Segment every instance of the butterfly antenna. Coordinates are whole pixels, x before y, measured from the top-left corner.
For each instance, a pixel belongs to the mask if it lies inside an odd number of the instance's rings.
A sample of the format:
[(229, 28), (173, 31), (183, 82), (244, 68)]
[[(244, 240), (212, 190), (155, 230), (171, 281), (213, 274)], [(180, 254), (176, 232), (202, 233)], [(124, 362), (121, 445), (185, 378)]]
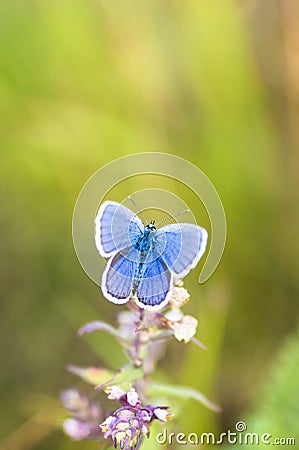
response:
[(182, 212), (175, 214), (177, 215), (171, 216), (169, 216), (163, 219), (155, 225), (157, 226), (162, 223), (167, 222), (165, 221), (171, 220), (179, 216), (188, 212), (190, 212), (190, 209), (188, 209), (181, 211)]
[(140, 214), (144, 220), (144, 225), (148, 223), (148, 222), (144, 214), (143, 213), (137, 205), (133, 198), (130, 196), (128, 196), (128, 197), (134, 206), (137, 211), (137, 214)]

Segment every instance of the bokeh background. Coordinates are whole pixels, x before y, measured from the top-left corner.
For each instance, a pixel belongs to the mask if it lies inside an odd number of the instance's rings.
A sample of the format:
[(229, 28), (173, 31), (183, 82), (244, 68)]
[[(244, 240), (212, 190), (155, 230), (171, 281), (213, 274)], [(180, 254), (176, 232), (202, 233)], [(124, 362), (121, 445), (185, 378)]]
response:
[[(213, 182), (223, 200), (228, 222), (228, 238), (224, 257), (214, 276), (202, 287), (197, 284), (197, 271), (185, 281), (193, 299), (185, 308), (200, 319), (198, 336), (210, 348), (206, 353), (191, 345), (172, 343), (160, 368), (161, 374), (171, 382), (192, 385), (222, 406), (222, 413), (215, 414), (190, 399), (182, 405), (175, 427), (182, 432), (224, 431), (234, 429), (236, 421), (245, 420), (250, 431), (270, 432), (275, 436), (298, 436), (299, 373), (298, 296), (299, 242), (298, 238), (299, 100), (299, 4), (294, 0), (133, 1), (67, 0), (3, 0), (0, 4), (0, 40), (1, 258), (0, 262), (1, 322), (0, 338), (1, 366), (0, 450), (96, 449), (100, 445), (95, 442), (72, 443), (59, 429), (65, 413), (60, 409), (58, 398), (60, 390), (76, 384), (76, 378), (64, 371), (67, 363), (105, 365), (115, 370), (124, 358), (113, 340), (101, 333), (82, 341), (75, 336), (76, 328), (89, 319), (115, 320), (116, 307), (103, 299), (98, 287), (90, 281), (79, 265), (72, 245), (71, 228), (72, 211), (80, 189), (93, 172), (109, 161), (128, 154), (146, 151), (166, 152), (186, 158), (202, 169)], [(180, 186), (164, 181), (136, 177), (133, 188), (137, 190), (154, 184), (181, 194)], [(190, 198), (191, 206), (197, 212), (196, 199)]]

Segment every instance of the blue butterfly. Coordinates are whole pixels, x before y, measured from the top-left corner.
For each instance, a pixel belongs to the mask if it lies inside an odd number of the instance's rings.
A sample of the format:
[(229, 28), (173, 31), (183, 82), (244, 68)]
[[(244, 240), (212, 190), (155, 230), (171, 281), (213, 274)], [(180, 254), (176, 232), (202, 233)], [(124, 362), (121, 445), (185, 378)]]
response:
[(109, 259), (102, 277), (101, 288), (104, 296), (110, 301), (117, 304), (123, 304), (134, 298), (138, 306), (147, 310), (158, 310), (167, 304), (171, 296), (174, 284), (185, 276), (191, 269), (195, 267), (205, 251), (207, 243), (208, 235), (206, 230), (194, 224), (186, 223), (178, 223), (167, 225), (157, 229), (153, 220), (145, 226), (140, 218), (129, 209), (121, 204), (111, 201), (105, 201), (99, 208), (95, 221), (95, 242), (100, 255)]

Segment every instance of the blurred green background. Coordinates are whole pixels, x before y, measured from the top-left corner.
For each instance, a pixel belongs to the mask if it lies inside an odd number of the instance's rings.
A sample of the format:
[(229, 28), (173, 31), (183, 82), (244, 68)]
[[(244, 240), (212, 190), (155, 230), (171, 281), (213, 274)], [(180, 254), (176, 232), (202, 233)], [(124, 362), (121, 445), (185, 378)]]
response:
[[(223, 201), (228, 221), (228, 236), (225, 254), (217, 271), (203, 287), (197, 284), (198, 268), (188, 277), (185, 284), (192, 296), (185, 310), (199, 317), (198, 337), (210, 348), (206, 353), (192, 345), (170, 344), (160, 372), (172, 382), (194, 386), (222, 406), (222, 413), (216, 414), (190, 400), (183, 404), (174, 428), (183, 432), (225, 431), (234, 427), (237, 420), (247, 420), (251, 431), (271, 432), (277, 436), (298, 436), (299, 394), (298, 284), (299, 254), (298, 228), (299, 62), (298, 3), (291, 0), (165, 1), (35, 0), (2, 0), (0, 4), (0, 30), (1, 268), (1, 328), (0, 332), (1, 368), (0, 450), (99, 449), (97, 442), (75, 444), (63, 435), (59, 427), (63, 414), (57, 400), (60, 390), (76, 384), (77, 380), (63, 369), (67, 363), (107, 365), (116, 370), (123, 357), (113, 340), (100, 333), (84, 341), (75, 337), (76, 328), (89, 319), (115, 320), (116, 307), (104, 300), (98, 287), (89, 280), (79, 265), (72, 245), (71, 228), (72, 211), (79, 191), (90, 175), (104, 164), (124, 155), (146, 151), (168, 152), (186, 158), (202, 169), (213, 182)], [(155, 187), (169, 188), (180, 195), (180, 186), (156, 181)], [(152, 182), (136, 177), (134, 189), (150, 186)], [(190, 197), (192, 209), (197, 210), (198, 204)]]

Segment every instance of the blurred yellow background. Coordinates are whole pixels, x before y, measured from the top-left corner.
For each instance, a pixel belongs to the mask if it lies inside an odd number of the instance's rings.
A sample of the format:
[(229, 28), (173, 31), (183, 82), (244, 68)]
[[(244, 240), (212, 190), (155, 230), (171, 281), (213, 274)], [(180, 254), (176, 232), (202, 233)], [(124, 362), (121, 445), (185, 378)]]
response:
[[(114, 320), (117, 308), (104, 299), (98, 287), (89, 280), (79, 265), (73, 248), (71, 232), (72, 211), (79, 191), (87, 179), (104, 164), (124, 155), (147, 151), (166, 152), (186, 158), (203, 170), (214, 184), (224, 204), (228, 225), (227, 245), (221, 264), (211, 279), (203, 287), (197, 284), (198, 268), (188, 277), (185, 284), (192, 296), (185, 310), (199, 318), (198, 336), (209, 348), (207, 352), (177, 343), (170, 344), (159, 374), (174, 383), (192, 385), (222, 406), (222, 413), (216, 414), (191, 401), (182, 404), (175, 427), (184, 432), (225, 431), (243, 418), (259, 425), (260, 399), (272, 398), (267, 415), (275, 432), (288, 436), (297, 433), (295, 411), (299, 401), (299, 364), (292, 366), (287, 376), (283, 370), (289, 361), (298, 361), (297, 346), (292, 344), (298, 324), (299, 217), (298, 213), (299, 125), (299, 62), (298, 3), (291, 0), (138, 1), (62, 0), (3, 0), (0, 4), (0, 24), (1, 272), (1, 328), (0, 332), (1, 380), (0, 450), (97, 449), (97, 442), (75, 444), (61, 433), (60, 424), (64, 414), (57, 401), (60, 390), (79, 382), (63, 369), (67, 363), (107, 365), (114, 369), (125, 359), (112, 339), (102, 334), (79, 341), (75, 330), (89, 319)], [(153, 183), (137, 176), (133, 189), (148, 187)], [(155, 185), (180, 193), (180, 185), (162, 184), (157, 180)], [(278, 377), (281, 385), (280, 398), (276, 399)], [(199, 207), (190, 196), (191, 208)]]

